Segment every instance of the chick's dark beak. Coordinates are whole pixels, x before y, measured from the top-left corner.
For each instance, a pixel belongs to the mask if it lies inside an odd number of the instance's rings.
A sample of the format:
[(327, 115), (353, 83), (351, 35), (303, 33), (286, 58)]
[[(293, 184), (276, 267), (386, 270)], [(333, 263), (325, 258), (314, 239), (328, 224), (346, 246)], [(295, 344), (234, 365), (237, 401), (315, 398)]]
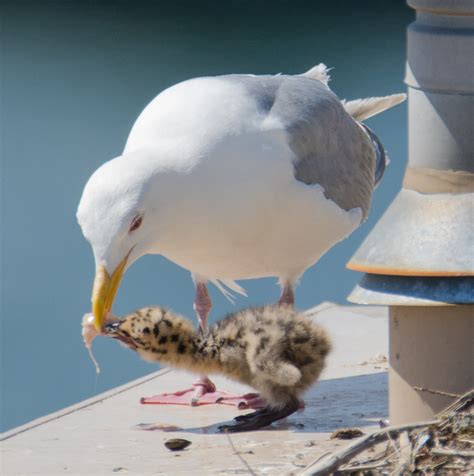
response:
[(122, 321), (116, 321), (108, 323), (104, 326), (102, 331), (103, 335), (110, 337), (119, 341), (120, 343), (133, 350), (137, 350), (137, 346), (133, 339), (129, 334), (129, 333), (124, 330), (120, 328)]
[(118, 331), (120, 326), (120, 321), (114, 321), (116, 322), (111, 322), (106, 324), (103, 328), (103, 332), (106, 334), (112, 336), (110, 337), (114, 337), (114, 334), (117, 334)]

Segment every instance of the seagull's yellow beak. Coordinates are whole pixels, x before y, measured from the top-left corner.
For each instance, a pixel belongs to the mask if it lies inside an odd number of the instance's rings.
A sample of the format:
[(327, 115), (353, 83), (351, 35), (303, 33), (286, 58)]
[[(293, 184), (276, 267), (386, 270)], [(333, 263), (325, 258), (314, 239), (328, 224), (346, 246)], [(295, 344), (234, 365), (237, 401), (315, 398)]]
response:
[(92, 312), (94, 316), (94, 325), (97, 331), (101, 332), (105, 316), (111, 309), (124, 272), (128, 257), (128, 254), (119, 264), (110, 277), (104, 265), (98, 266), (94, 282), (92, 294)]

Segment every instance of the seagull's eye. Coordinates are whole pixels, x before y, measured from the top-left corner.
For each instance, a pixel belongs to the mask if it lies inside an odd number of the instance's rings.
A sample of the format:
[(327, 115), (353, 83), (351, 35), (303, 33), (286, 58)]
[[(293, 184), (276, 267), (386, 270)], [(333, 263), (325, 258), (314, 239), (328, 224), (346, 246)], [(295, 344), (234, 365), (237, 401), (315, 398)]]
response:
[(141, 226), (143, 219), (144, 218), (140, 215), (137, 215), (132, 221), (130, 225), (129, 232), (132, 232), (136, 230)]

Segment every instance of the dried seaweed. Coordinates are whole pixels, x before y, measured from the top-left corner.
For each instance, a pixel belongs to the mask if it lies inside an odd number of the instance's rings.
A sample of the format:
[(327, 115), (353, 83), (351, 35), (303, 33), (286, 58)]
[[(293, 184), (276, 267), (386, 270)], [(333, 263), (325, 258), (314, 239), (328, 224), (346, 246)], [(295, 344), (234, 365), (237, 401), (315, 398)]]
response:
[[(357, 476), (372, 475), (396, 475), (411, 474), (424, 475), (439, 474), (448, 475), (471, 474), (474, 470), (474, 389), (459, 398), (451, 405), (440, 413), (434, 421), (410, 424), (384, 428), (357, 440), (345, 448), (312, 463), (303, 470), (300, 476), (345, 475)], [(375, 454), (368, 454), (376, 449)]]

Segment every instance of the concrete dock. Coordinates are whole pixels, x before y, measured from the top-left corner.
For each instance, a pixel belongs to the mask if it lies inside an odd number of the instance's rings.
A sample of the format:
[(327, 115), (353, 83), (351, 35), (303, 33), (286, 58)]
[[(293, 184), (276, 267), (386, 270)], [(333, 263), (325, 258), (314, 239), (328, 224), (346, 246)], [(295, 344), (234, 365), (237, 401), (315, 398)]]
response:
[[(307, 312), (327, 329), (333, 340), (334, 349), (322, 378), (305, 396), (306, 409), (262, 431), (226, 435), (217, 432), (217, 426), (244, 412), (226, 405), (207, 405), (198, 407), (145, 405), (139, 403), (141, 397), (188, 387), (194, 377), (171, 369), (164, 369), (63, 410), (31, 422), (1, 435), (0, 473), (5, 476), (30, 475), (101, 475), (118, 474), (141, 475), (186, 475), (245, 474), (297, 475), (309, 464), (326, 453), (338, 450), (350, 442), (329, 437), (338, 428), (356, 427), (366, 433), (379, 427), (379, 420), (387, 417), (387, 312), (386, 307), (345, 307), (325, 303)], [(192, 444), (182, 452), (172, 452), (163, 445), (170, 438), (184, 438)], [(218, 377), (213, 379), (221, 389), (248, 392), (250, 389)]]

